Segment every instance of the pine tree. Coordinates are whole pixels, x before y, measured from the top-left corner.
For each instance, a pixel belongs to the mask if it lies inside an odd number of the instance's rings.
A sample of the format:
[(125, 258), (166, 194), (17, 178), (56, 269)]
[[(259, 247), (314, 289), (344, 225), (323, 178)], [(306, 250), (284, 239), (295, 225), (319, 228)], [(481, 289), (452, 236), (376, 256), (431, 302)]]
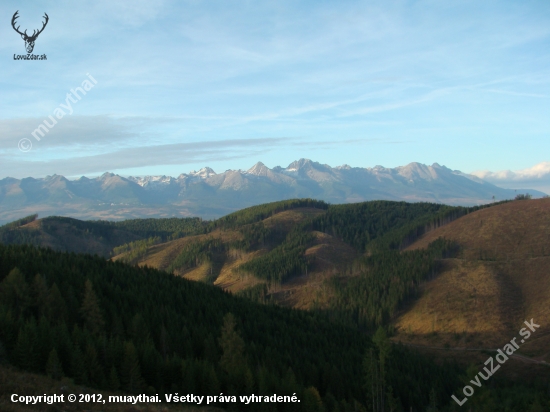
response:
[(302, 402), (304, 403), (303, 407), (305, 412), (324, 412), (324, 407), (320, 395), (318, 391), (315, 387), (308, 387), (304, 392), (303, 398)]
[(196, 385), (195, 361), (192, 359), (185, 359), (187, 360), (182, 360), (181, 364), (182, 386), (189, 393), (193, 393), (197, 390)]
[(374, 412), (382, 412), (386, 411), (386, 404), (392, 410), (398, 407), (398, 400), (393, 397), (393, 390), (387, 381), (387, 361), (391, 351), (391, 344), (384, 329), (380, 327), (372, 338), (378, 353), (372, 348), (367, 353), (364, 360), (364, 367), (366, 375), (366, 390), (368, 400)]
[(111, 390), (116, 391), (120, 389), (120, 382), (117, 371), (114, 365), (113, 364), (110, 371), (108, 383), (110, 391)]
[(213, 363), (217, 363), (219, 359), (219, 353), (218, 348), (216, 344), (216, 342), (212, 334), (208, 334), (204, 341), (204, 352), (205, 358), (209, 361)]
[(84, 319), (86, 327), (93, 333), (97, 334), (101, 333), (104, 329), (105, 324), (103, 318), (96, 294), (94, 293), (92, 282), (87, 278), (85, 285), (85, 292), (83, 301), (81, 309), (81, 313)]
[(247, 365), (244, 372), (245, 390), (246, 394), (249, 395), (255, 393), (255, 388), (254, 390), (255, 385), (253, 373)]
[(235, 329), (236, 325), (236, 321), (234, 316), (231, 312), (225, 315), (221, 336), (219, 341), (222, 352), (222, 355), (220, 361), (220, 366), (230, 375), (238, 375), (239, 371), (243, 370), (246, 364), (246, 360), (244, 354), (245, 345), (243, 340)]
[(37, 365), (40, 371), (43, 372), (47, 363), (51, 349), (54, 345), (53, 342), (52, 329), (50, 324), (44, 316), (41, 316), (38, 322), (36, 332), (36, 337), (35, 344), (33, 350), (33, 355), (37, 361)]
[(58, 356), (57, 352), (55, 348), (50, 351), (48, 359), (46, 366), (46, 374), (52, 378), (56, 380), (61, 379), (64, 375), (61, 363)]
[(129, 342), (124, 345), (124, 354), (121, 369), (121, 381), (124, 389), (131, 393), (137, 393), (141, 391), (143, 387), (143, 380), (141, 374), (139, 361), (137, 351), (133, 343)]
[(395, 395), (394, 397), (393, 389), (391, 385), (389, 385), (388, 390), (386, 395), (387, 397), (387, 403), (389, 411), (390, 412), (394, 412), (401, 411), (402, 407), (399, 399)]
[(219, 381), (214, 368), (211, 364), (208, 370), (207, 383), (207, 387), (208, 393), (217, 394), (220, 390), (220, 386)]
[(369, 403), (372, 407), (372, 412), (379, 412), (380, 410), (379, 388), (380, 382), (378, 361), (376, 357), (374, 349), (370, 348), (367, 352), (364, 361), (364, 367), (366, 375), (366, 383), (365, 387), (367, 396)]
[(15, 364), (23, 369), (33, 371), (38, 371), (41, 369), (38, 362), (37, 355), (35, 350), (37, 346), (37, 327), (34, 318), (32, 318), (20, 328), (15, 346), (11, 357)]
[(54, 283), (50, 289), (47, 300), (46, 315), (48, 319), (52, 322), (65, 322), (67, 319), (67, 306), (56, 283)]
[(47, 316), (46, 313), (48, 303), (48, 299), (49, 291), (45, 279), (45, 277), (37, 273), (32, 283), (32, 289), (34, 300), (34, 305), (37, 310), (38, 317), (43, 316)]
[(161, 327), (160, 338), (160, 351), (164, 360), (166, 360), (170, 352), (170, 337), (166, 328), (163, 323)]
[(90, 384), (96, 387), (102, 383), (104, 376), (102, 368), (98, 360), (97, 352), (93, 345), (89, 343), (86, 347), (86, 350), (84, 356), (84, 361), (89, 379)]
[(433, 386), (430, 392), (429, 403), (429, 405), (427, 411), (428, 412), (436, 412), (438, 411), (437, 404), (437, 398), (436, 393), (434, 388)]
[(71, 374), (73, 378), (77, 384), (84, 384), (84, 385), (88, 384), (88, 376), (84, 359), (84, 357), (78, 345), (74, 345), (74, 348), (71, 354)]
[(22, 272), (17, 268), (13, 268), (0, 284), (0, 301), (5, 305), (13, 309), (20, 316), (22, 316), (31, 304), (30, 288)]

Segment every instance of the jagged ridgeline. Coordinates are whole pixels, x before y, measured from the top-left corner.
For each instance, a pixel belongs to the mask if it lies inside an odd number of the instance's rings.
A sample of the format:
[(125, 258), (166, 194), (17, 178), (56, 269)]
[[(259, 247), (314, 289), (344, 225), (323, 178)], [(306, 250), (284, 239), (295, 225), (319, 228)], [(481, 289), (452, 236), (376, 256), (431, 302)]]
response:
[[(284, 404), (255, 407), (239, 406), (239, 410), (334, 411), (356, 411), (357, 402), (365, 405), (370, 401), (364, 388), (366, 378), (362, 360), (370, 349), (377, 351), (367, 336), (351, 328), (330, 322), (321, 315), (272, 306), (261, 305), (232, 296), (213, 286), (180, 278), (149, 268), (140, 268), (91, 256), (56, 252), (31, 246), (0, 245), (0, 335), (2, 360), (24, 370), (48, 374), (53, 377), (69, 376), (77, 382), (96, 388), (138, 393), (163, 393), (182, 392), (200, 394), (297, 394), (303, 403), (299, 406)], [(440, 399), (448, 399), (461, 372), (450, 366), (441, 367), (402, 348), (396, 348), (387, 360), (384, 385), (392, 388), (393, 395), (405, 409), (423, 410), (429, 401), (429, 394), (434, 390)]]

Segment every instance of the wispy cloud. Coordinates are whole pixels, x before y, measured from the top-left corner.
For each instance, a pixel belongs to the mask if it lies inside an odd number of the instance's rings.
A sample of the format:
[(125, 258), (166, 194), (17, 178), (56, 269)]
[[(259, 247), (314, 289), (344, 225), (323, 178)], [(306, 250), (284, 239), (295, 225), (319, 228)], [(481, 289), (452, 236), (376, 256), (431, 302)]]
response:
[(365, 107), (353, 110), (346, 111), (338, 116), (343, 117), (362, 115), (374, 113), (378, 113), (400, 109), (406, 107), (411, 106), (430, 101), (445, 94), (449, 93), (450, 89), (442, 89), (440, 90), (436, 90), (414, 99), (397, 100), (393, 102)]
[[(0, 25), (0, 55), (7, 60), (0, 68), (0, 151), (3, 176), (22, 169), (29, 175), (66, 172), (55, 167), (79, 170), (78, 163), (96, 161), (105, 170), (173, 162), (173, 157), (159, 147), (172, 145), (257, 139), (278, 136), (301, 137), (298, 144), (291, 138), (273, 146), (252, 144), (233, 154), (189, 148), (173, 148), (185, 159), (215, 158), (229, 169), (256, 163), (256, 151), (270, 150), (270, 161), (281, 164), (315, 151), (318, 162), (363, 164), (366, 154), (360, 150), (368, 140), (368, 161), (374, 164), (396, 164), (422, 160), (452, 164), (464, 171), (488, 166), (494, 170), (516, 167), (516, 153), (522, 152), (534, 159), (539, 152), (550, 151), (550, 139), (539, 139), (550, 132), (550, 54), (550, 6), (544, 2), (515, 2), (507, 0), (500, 4), (467, 0), (458, 4), (451, 2), (416, 1), (356, 2), (236, 1), (232, 2), (184, 0), (135, 1), (130, 4), (118, 0), (38, 2), (2, 1), (0, 15), (10, 16), (19, 8), (23, 27), (36, 25), (45, 11), (51, 20), (37, 43), (37, 52), (49, 54), (45, 65), (9, 61), (11, 54), (24, 51), (22, 40), (8, 24)], [(61, 122), (26, 154), (17, 152), (17, 141), (28, 136), (65, 98), (66, 93), (81, 82), (86, 73), (92, 73), (99, 83), (92, 93), (75, 108), (75, 113)], [(165, 162), (146, 160), (148, 147), (168, 158)], [(384, 143), (401, 142), (403, 151), (388, 150)], [(138, 156), (134, 162), (118, 159), (127, 153)], [(532, 135), (540, 140), (526, 145)], [(481, 163), (494, 156), (494, 164)]]
[(528, 168), (516, 171), (506, 170), (495, 172), (484, 170), (471, 173), (473, 175), (499, 186), (509, 188), (531, 188), (543, 190), (547, 193), (550, 193), (550, 162), (545, 161)]
[(290, 138), (280, 137), (253, 139), (239, 139), (158, 145), (125, 148), (104, 153), (86, 156), (81, 155), (66, 157), (59, 157), (48, 160), (28, 160), (14, 159), (13, 157), (0, 155), (0, 159), (11, 177), (38, 177), (50, 174), (62, 174), (68, 176), (97, 174), (103, 172), (162, 165), (187, 165), (199, 162), (219, 161), (259, 155), (275, 147), (284, 144)]
[(493, 93), (509, 95), (514, 96), (526, 97), (543, 98), (550, 98), (550, 95), (541, 94), (535, 93), (526, 93), (510, 91), (506, 90), (492, 89), (481, 89), (484, 91)]

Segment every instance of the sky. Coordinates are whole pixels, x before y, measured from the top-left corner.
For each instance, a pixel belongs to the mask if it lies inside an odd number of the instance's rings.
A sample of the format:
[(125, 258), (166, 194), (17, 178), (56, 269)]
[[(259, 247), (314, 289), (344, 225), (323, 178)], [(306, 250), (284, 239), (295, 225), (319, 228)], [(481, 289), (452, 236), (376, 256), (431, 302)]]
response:
[[(435, 163), (476, 175), (502, 187), (532, 187), (550, 193), (550, 4), (549, 0), (502, 1), (302, 1), (298, 0), (168, 1), (21, 1), (3, 0), (0, 9), (0, 178), (60, 174), (68, 177), (95, 176), (107, 171), (124, 175), (177, 175), (208, 166), (220, 173), (228, 169), (247, 169), (260, 160), (269, 167), (284, 166), (303, 157), (334, 166), (345, 164), (357, 167), (398, 167), (412, 162)], [(16, 28), (29, 34), (42, 27), (45, 12), (50, 20), (36, 40), (33, 55), (47, 55), (47, 60), (19, 60), (26, 55), (25, 43), (10, 23), (17, 10)]]

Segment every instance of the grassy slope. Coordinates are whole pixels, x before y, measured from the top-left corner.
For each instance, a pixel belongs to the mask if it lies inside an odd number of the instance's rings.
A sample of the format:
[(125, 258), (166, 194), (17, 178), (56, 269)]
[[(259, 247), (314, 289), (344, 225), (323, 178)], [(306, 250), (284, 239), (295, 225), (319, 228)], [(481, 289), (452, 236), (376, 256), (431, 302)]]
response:
[[(312, 305), (326, 277), (338, 273), (358, 256), (357, 252), (350, 246), (338, 239), (320, 232), (314, 232), (315, 240), (306, 251), (306, 255), (314, 255), (316, 259), (312, 269), (308, 274), (294, 278), (279, 287), (270, 289), (271, 295), (276, 302), (283, 305), (307, 309)], [(175, 274), (190, 279), (210, 282), (234, 293), (265, 282), (254, 277), (239, 272), (238, 267), (245, 262), (268, 251), (268, 246), (249, 253), (237, 250), (230, 250), (222, 255), (217, 255), (212, 265), (204, 264), (192, 269), (184, 271), (176, 271)], [(209, 238), (219, 238), (225, 243), (242, 238), (242, 234), (235, 229), (217, 229), (206, 235), (193, 236), (153, 246), (149, 250), (146, 256), (139, 260), (139, 264), (160, 269), (166, 269), (175, 258), (184, 245)], [(306, 219), (324, 214), (324, 210), (308, 207), (304, 207), (280, 212), (262, 220), (266, 228), (276, 227), (284, 232), (288, 232), (298, 224)], [(118, 260), (122, 256), (115, 256), (113, 260)]]
[(550, 274), (548, 270), (550, 263), (550, 199), (511, 202), (472, 213), (427, 234), (409, 247), (409, 249), (424, 248), (438, 236), (457, 241), (461, 248), (457, 258), (446, 259), (441, 274), (425, 284), (422, 296), (408, 308), (394, 321), (399, 331), (396, 339), (413, 344), (437, 347), (484, 348), (499, 348), (518, 335), (524, 321), (532, 318), (541, 327), (525, 343), (518, 352), (529, 356), (536, 360), (550, 361)]

